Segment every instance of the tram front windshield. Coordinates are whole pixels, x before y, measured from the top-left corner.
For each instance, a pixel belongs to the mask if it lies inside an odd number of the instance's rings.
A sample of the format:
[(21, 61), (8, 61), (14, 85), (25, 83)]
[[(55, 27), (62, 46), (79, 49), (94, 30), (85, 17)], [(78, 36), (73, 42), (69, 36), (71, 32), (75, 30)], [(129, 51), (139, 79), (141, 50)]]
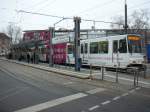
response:
[(129, 53), (142, 53), (142, 39), (138, 36), (128, 36), (128, 43)]

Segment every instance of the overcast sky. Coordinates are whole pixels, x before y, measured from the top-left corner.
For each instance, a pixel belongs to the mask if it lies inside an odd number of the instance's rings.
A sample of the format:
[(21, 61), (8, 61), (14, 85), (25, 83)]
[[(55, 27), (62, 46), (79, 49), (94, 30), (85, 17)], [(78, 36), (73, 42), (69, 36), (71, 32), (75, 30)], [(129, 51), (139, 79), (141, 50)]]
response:
[[(0, 23), (1, 23), (0, 27), (0, 31), (1, 31), (6, 28), (7, 25), (11, 23), (19, 26), (24, 30), (25, 30), (46, 29), (51, 26), (55, 23), (60, 20), (59, 18), (45, 17), (46, 16), (35, 15), (23, 13), (17, 13), (16, 10), (22, 10), (35, 12), (53, 15), (67, 17), (71, 17), (78, 16), (82, 18), (80, 19), (87, 19), (107, 21), (112, 21), (112, 17), (120, 15), (124, 16), (124, 6), (125, 0), (0, 0)], [(149, 11), (150, 11), (150, 0), (127, 0), (128, 8), (128, 17), (130, 17), (131, 13), (135, 10), (145, 9)], [(73, 20), (65, 20), (60, 23), (56, 25), (56, 29), (61, 27), (66, 28), (73, 28), (73, 24), (74, 24)], [(93, 27), (93, 22), (89, 22), (81, 21), (81, 28), (91, 28), (92, 25)], [(96, 28), (109, 28), (110, 24), (102, 23), (96, 23)]]

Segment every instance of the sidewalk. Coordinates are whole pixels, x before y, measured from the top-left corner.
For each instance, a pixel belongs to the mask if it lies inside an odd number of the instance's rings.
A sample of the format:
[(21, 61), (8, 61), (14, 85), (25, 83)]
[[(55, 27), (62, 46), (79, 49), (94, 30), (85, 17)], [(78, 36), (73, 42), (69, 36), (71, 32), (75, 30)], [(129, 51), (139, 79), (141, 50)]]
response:
[[(74, 71), (74, 68), (72, 67), (66, 66), (56, 65), (53, 67), (49, 67), (49, 65), (45, 63), (33, 64), (29, 63), (29, 64), (25, 62), (21, 62), (14, 60), (3, 59), (5, 58), (2, 59), (4, 60), (15, 63), (20, 64), (22, 65), (31, 67), (52, 72), (64, 75), (78, 78), (82, 79), (86, 79), (101, 80), (102, 76), (102, 74), (100, 70), (92, 70), (92, 74), (90, 74), (90, 70), (89, 69), (81, 68), (81, 71), (79, 72)], [(133, 78), (134, 78), (132, 74), (128, 75), (127, 73), (127, 75), (124, 73), (119, 73), (118, 76), (119, 76), (118, 79), (119, 84), (132, 85), (133, 85)], [(116, 74), (115, 72), (105, 71), (104, 74), (104, 80), (106, 81), (115, 82), (116, 80)], [(139, 80), (139, 86), (150, 88), (150, 80), (149, 78), (145, 79), (142, 77), (140, 77)]]
[(80, 72), (77, 72), (65, 70), (52, 67), (45, 66), (37, 64), (33, 64), (19, 61), (13, 60), (3, 59), (3, 60), (11, 62), (18, 64), (21, 64), (22, 65), (31, 67), (39, 69), (44, 70), (51, 72), (52, 72), (64, 75), (78, 78), (83, 79), (89, 79), (89, 76), (91, 75)]

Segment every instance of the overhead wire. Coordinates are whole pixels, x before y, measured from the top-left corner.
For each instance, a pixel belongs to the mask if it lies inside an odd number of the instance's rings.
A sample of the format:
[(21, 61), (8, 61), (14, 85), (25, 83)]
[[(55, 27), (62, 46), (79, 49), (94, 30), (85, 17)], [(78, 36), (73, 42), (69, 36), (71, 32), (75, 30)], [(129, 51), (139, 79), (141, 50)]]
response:
[(31, 11), (31, 9), (36, 7), (42, 4), (43, 3), (44, 3), (49, 0), (40, 0), (40, 1), (30, 6), (24, 8), (24, 9), (28, 9), (29, 10), (30, 9)]
[[(23, 10), (17, 10), (18, 12), (23, 13), (33, 14), (38, 15), (51, 17), (63, 19), (73, 19), (73, 17), (65, 17), (53, 15), (41, 13), (36, 12), (32, 12)], [(119, 23), (105, 21), (96, 20), (88, 19), (80, 19), (83, 21), (96, 22), (110, 23), (114, 24), (118, 24)]]
[[(18, 12), (25, 13), (34, 14), (38, 15), (45, 16), (53, 17), (63, 19), (59, 21), (62, 21), (66, 19), (74, 19), (71, 17), (65, 17), (53, 15), (40, 13), (36, 12), (31, 12), (23, 10), (19, 10)], [(113, 24), (118, 24), (118, 23), (107, 21), (102, 21), (89, 19), (80, 19), (83, 21), (96, 22), (110, 23)], [(144, 4), (148, 2), (146, 2), (142, 3)], [(110, 0), (113, 1), (115, 0)], [(150, 2), (149, 0), (148, 3), (149, 2)], [(130, 8), (131, 8), (131, 7), (130, 6)], [(119, 25), (120, 25), (120, 24), (119, 23)], [(123, 25), (123, 24), (122, 23), (122, 25)]]
[(49, 7), (50, 6), (58, 0), (52, 0), (51, 2), (47, 2), (47, 4), (43, 5), (44, 6), (37, 10), (36, 11), (36, 12), (42, 10), (40, 9), (44, 9), (42, 8), (45, 7), (44, 8), (48, 6)]
[[(145, 1), (147, 2), (143, 2), (141, 5), (141, 3), (136, 5), (136, 6), (137, 7), (133, 6), (128, 7), (128, 10), (133, 9), (140, 8), (138, 6), (146, 5), (146, 4), (150, 3), (150, 1)], [(128, 17), (131, 17), (133, 15), (128, 15)], [(119, 10), (118, 12), (122, 11), (125, 11), (123, 10)], [(115, 14), (113, 13), (117, 14), (117, 12), (116, 12), (112, 13)], [(109, 16), (111, 16), (110, 14)], [(120, 13), (118, 13), (118, 14), (119, 14)]]
[[(15, 21), (19, 24), (18, 18), (19, 18), (19, 13), (17, 11), (16, 13)], [(16, 0), (16, 8), (18, 11), (19, 6), (19, 2), (20, 1)], [(18, 21), (18, 22), (17, 22), (17, 21)]]
[(21, 13), (25, 13), (37, 15), (46, 16), (57, 18), (58, 18), (62, 19), (60, 18), (64, 19), (62, 18), (68, 19), (72, 19), (74, 18), (66, 17), (65, 17), (53, 15), (41, 13), (28, 11), (22, 10), (15, 10)]
[(108, 1), (102, 4), (98, 4), (93, 6), (89, 8), (84, 10), (77, 13), (76, 14), (88, 12), (94, 10), (98, 8), (101, 8), (102, 7), (110, 4), (114, 2), (113, 1), (118, 1), (116, 0), (112, 0), (110, 1)]
[[(137, 6), (133, 5), (135, 6), (131, 6), (127, 8), (128, 10), (135, 9), (139, 8), (139, 6), (146, 5), (150, 3), (150, 1), (147, 1), (142, 3), (135, 5)], [(118, 12), (118, 14), (122, 12), (123, 10), (124, 12), (123, 8), (122, 10), (120, 10), (114, 13), (117, 14)], [(128, 14), (128, 16), (129, 16), (129, 15)]]
[[(65, 20), (66, 19), (73, 19), (73, 17), (66, 17), (53, 15), (40, 13), (36, 12), (32, 12), (23, 10), (15, 10), (19, 13), (25, 13), (34, 14), (38, 15), (45, 16), (53, 17), (63, 19), (61, 21)], [(83, 21), (96, 22), (108, 23), (111, 24), (109, 23), (114, 24), (118, 24), (118, 23), (107, 21), (103, 21), (88, 19), (80, 19)], [(141, 3), (144, 4), (149, 3), (150, 1), (146, 1), (148, 2)], [(130, 10), (132, 7), (129, 7)], [(112, 0), (112, 1), (113, 1), (114, 0)], [(134, 7), (133, 6), (133, 8), (134, 8)], [(21, 20), (20, 19), (20, 21), (21, 21)], [(119, 25), (120, 25), (120, 24), (119, 23)], [(122, 25), (123, 25), (123, 24), (122, 23)]]

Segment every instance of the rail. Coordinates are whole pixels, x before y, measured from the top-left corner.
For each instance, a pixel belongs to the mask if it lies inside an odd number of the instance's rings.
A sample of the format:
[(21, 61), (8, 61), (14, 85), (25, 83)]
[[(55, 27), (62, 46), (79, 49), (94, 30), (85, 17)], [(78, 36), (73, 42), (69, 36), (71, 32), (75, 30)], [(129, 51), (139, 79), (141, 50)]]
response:
[[(133, 77), (133, 84), (134, 86), (138, 86), (139, 84), (139, 77), (143, 75), (145, 78), (146, 74), (146, 69), (141, 69), (138, 67), (128, 67), (127, 69), (131, 71), (131, 74), (134, 74), (132, 75)], [(119, 78), (120, 80), (119, 75), (120, 71), (119, 73), (120, 68), (118, 67), (113, 67), (115, 70), (115, 82), (118, 83), (119, 83)], [(100, 79), (103, 80), (105, 79), (105, 73), (104, 72), (107, 67), (103, 66), (99, 66), (101, 67), (99, 68), (101, 72), (101, 75), (98, 76), (101, 76)], [(93, 68), (92, 64), (90, 64), (90, 78), (93, 79), (95, 79), (91, 76), (93, 76), (93, 70), (94, 66)], [(144, 74), (141, 73), (144, 72)]]

